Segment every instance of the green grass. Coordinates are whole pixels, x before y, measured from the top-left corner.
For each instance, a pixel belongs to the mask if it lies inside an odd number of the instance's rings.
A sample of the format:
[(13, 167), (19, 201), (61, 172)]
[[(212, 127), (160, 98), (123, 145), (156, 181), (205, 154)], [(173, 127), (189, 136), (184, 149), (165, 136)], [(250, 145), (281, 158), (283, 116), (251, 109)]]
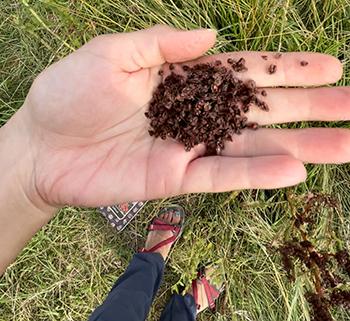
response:
[[(309, 321), (308, 307), (302, 294), (311, 286), (303, 274), (292, 285), (288, 282), (278, 256), (270, 248), (271, 242), (280, 239), (291, 220), (285, 190), (272, 191), (249, 191), (220, 194), (192, 195), (149, 203), (138, 218), (120, 235), (115, 233), (94, 210), (66, 208), (48, 225), (41, 230), (0, 280), (0, 321), (57, 320), (86, 320), (91, 311), (102, 301), (115, 280), (123, 271), (135, 251), (144, 243), (146, 225), (162, 206), (171, 202), (182, 204), (188, 212), (187, 227), (183, 238), (174, 251), (168, 264), (164, 283), (152, 309), (149, 320), (155, 320), (172, 292), (187, 284), (195, 275), (195, 268), (201, 262), (218, 262), (227, 278), (227, 290), (216, 314), (204, 313), (199, 320), (292, 321)], [(93, 37), (101, 33), (130, 31), (148, 27), (157, 23), (165, 23), (180, 28), (210, 27), (219, 30), (218, 42), (212, 52), (223, 52), (237, 50), (253, 50), (310, 51), (325, 52), (339, 57), (344, 63), (344, 76), (339, 85), (350, 85), (350, 4), (349, 0), (143, 0), (70, 0), (20, 1), (2, 0), (0, 6), (0, 125), (4, 124), (21, 105), (33, 79), (42, 69), (71, 52)], [(348, 249), (350, 245), (350, 173), (348, 165), (328, 166), (309, 166), (308, 182), (290, 190), (299, 194), (312, 190), (337, 194), (341, 201), (343, 211), (332, 221), (337, 236)], [(349, 312), (338, 310), (335, 317), (340, 321), (350, 320)], [(321, 231), (329, 223), (321, 219), (318, 226)]]

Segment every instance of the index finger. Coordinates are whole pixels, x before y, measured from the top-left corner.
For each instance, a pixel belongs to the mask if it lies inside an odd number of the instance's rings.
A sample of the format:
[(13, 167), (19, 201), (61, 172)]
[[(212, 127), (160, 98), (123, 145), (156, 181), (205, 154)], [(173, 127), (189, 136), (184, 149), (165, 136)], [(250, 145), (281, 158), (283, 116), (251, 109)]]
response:
[(220, 60), (225, 66), (230, 67), (229, 58), (237, 62), (240, 58), (244, 58), (247, 71), (235, 72), (236, 77), (244, 80), (253, 79), (256, 83), (258, 87), (287, 86), (317, 86), (337, 82), (342, 76), (342, 64), (338, 59), (330, 55), (318, 53), (302, 52), (275, 53), (271, 52), (247, 52), (236, 52), (213, 55), (203, 57), (191, 62), (189, 65), (194, 65), (200, 63), (211, 63)]

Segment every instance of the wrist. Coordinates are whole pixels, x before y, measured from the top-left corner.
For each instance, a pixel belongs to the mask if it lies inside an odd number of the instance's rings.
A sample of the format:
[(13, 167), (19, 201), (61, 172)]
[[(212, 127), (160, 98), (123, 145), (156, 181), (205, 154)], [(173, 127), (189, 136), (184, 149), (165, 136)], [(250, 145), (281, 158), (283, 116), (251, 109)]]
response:
[(0, 129), (0, 168), (2, 175), (0, 190), (13, 190), (13, 199), (16, 199), (17, 206), (27, 210), (36, 211), (40, 215), (52, 216), (58, 209), (48, 204), (41, 196), (36, 187), (35, 176), (35, 160), (36, 154), (34, 138), (29, 125), (25, 118), (24, 106)]
[(9, 120), (7, 124), (0, 129), (0, 169), (1, 173), (0, 186), (0, 275), (4, 272), (7, 266), (13, 262), (18, 254), (40, 228), (50, 221), (57, 209), (47, 204), (40, 196), (36, 190), (34, 178), (35, 142), (31, 141), (32, 139), (31, 134), (22, 119), (23, 111), (22, 109)]

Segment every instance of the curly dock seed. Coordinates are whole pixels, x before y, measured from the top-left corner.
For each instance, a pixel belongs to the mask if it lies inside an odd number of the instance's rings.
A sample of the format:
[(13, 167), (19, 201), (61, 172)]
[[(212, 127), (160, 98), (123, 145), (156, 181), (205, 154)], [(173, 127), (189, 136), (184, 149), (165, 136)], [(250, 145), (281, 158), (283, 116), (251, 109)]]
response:
[(241, 134), (242, 129), (248, 128), (254, 130), (259, 128), (258, 123), (249, 123), (245, 114), (254, 106), (264, 111), (269, 111), (268, 105), (256, 96), (260, 94), (253, 80), (243, 81), (236, 77), (235, 73), (247, 70), (244, 59), (242, 58), (229, 67), (222, 66), (220, 61), (216, 61), (211, 64), (199, 64), (192, 67), (182, 68), (185, 72), (182, 74), (170, 73), (154, 92), (148, 111), (144, 114), (150, 119), (149, 135), (163, 139), (172, 138), (182, 143), (187, 151), (202, 142), (207, 146), (207, 154), (219, 153), (224, 147), (224, 141), (232, 141), (232, 136)]
[(276, 73), (277, 69), (277, 66), (273, 64), (271, 64), (268, 69), (268, 73), (271, 74), (272, 74)]

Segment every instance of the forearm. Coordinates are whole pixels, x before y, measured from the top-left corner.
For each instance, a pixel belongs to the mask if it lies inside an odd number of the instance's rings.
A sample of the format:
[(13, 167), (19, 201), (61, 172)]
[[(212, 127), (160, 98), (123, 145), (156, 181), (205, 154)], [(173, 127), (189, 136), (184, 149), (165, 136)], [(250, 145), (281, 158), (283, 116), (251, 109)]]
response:
[(56, 211), (56, 209), (44, 203), (41, 199), (39, 195), (36, 195), (35, 184), (32, 180), (33, 163), (30, 151), (30, 143), (28, 134), (22, 126), (20, 117), (16, 115), (4, 126), (0, 130), (0, 171), (1, 175), (0, 186), (0, 275), (3, 274), (7, 266), (12, 263), (18, 254), (39, 229), (51, 219)]

